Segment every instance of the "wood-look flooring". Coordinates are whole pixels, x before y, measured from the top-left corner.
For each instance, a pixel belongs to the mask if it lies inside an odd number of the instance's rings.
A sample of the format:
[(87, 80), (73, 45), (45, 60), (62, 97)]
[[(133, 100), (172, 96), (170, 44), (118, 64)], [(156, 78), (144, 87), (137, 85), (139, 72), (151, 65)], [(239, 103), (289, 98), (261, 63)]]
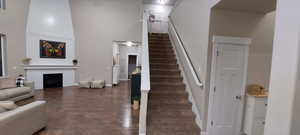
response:
[(111, 88), (99, 89), (81, 89), (77, 87), (71, 87), (51, 89), (47, 89), (43, 91), (38, 91), (35, 97), (35, 100), (46, 100), (47, 102), (48, 127), (35, 134), (38, 135), (138, 135), (138, 125), (139, 111), (133, 111), (130, 102), (130, 96), (129, 83), (123, 81), (119, 86)]
[[(52, 89), (46, 89), (43, 91), (38, 91), (34, 100), (47, 100), (48, 127), (35, 134), (38, 135), (138, 135), (138, 128), (139, 110), (133, 111), (130, 102), (130, 91), (128, 82), (124, 82), (116, 87), (101, 89), (81, 89), (77, 87), (71, 87)], [(192, 105), (188, 100), (188, 94), (185, 90), (185, 85), (181, 76), (176, 57), (167, 34), (151, 34), (149, 39), (151, 78), (151, 91), (149, 95), (147, 122), (147, 135), (199, 135), (201, 131), (195, 122), (195, 116), (192, 110)], [(28, 100), (17, 103), (20, 105), (25, 104), (32, 101)]]

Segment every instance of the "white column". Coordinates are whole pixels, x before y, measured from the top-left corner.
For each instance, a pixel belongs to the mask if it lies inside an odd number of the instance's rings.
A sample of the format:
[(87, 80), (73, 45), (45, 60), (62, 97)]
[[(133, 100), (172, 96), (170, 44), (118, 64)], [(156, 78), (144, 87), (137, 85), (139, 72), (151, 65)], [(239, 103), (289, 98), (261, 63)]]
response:
[(299, 35), (300, 17), (300, 0), (277, 0), (277, 14), (276, 21), (274, 42), (273, 49), (273, 55), (271, 72), (270, 87), (270, 93), (268, 103), (268, 108), (265, 129), (265, 135), (299, 135), (291, 128), (297, 126), (300, 128), (293, 119), (300, 113), (293, 115), (296, 105), (295, 95), (297, 91), (297, 79), (299, 59), (299, 43), (300, 39)]
[(146, 135), (147, 125), (147, 113), (148, 99), (148, 95), (149, 91), (142, 91), (141, 96), (140, 114), (139, 119), (139, 135)]

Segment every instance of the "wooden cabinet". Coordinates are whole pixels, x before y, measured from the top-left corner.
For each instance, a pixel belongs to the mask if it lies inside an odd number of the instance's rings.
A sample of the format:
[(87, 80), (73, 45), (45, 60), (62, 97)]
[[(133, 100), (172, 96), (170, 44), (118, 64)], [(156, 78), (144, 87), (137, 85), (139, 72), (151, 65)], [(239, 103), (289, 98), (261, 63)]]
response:
[(245, 135), (263, 135), (264, 133), (265, 120), (266, 116), (267, 104), (267, 97), (262, 97), (252, 96), (248, 95), (246, 99), (246, 104), (244, 122), (244, 128), (243, 128)]
[(136, 99), (140, 100), (141, 96), (141, 74), (139, 73), (137, 74), (133, 74), (131, 78), (131, 102), (133, 105), (133, 100), (138, 100)]

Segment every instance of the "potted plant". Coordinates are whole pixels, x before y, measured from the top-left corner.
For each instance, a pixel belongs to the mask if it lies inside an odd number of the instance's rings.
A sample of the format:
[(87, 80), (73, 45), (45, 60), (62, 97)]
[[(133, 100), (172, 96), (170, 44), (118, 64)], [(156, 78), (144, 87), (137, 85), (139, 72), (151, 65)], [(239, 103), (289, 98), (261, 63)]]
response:
[(132, 96), (133, 102), (133, 108), (134, 110), (138, 110), (139, 109), (139, 105), (140, 97), (138, 96), (134, 96), (133, 98)]
[(30, 58), (24, 58), (23, 60), (22, 58), (22, 62), (24, 65), (28, 65), (32, 59)]
[(78, 60), (76, 59), (75, 59), (72, 61), (74, 65), (77, 65), (78, 64)]

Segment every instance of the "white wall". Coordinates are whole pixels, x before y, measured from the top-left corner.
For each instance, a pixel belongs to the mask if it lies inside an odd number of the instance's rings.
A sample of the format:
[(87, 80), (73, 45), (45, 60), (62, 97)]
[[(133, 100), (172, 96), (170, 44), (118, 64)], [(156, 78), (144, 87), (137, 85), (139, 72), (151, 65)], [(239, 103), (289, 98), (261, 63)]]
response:
[(150, 32), (155, 33), (167, 33), (168, 31), (168, 24), (169, 18), (168, 18), (170, 13), (171, 13), (173, 7), (171, 6), (165, 5), (161, 5), (155, 4), (157, 5), (151, 4), (144, 4), (144, 10), (145, 10), (149, 13), (153, 15), (155, 15), (155, 19), (159, 22), (154, 22), (149, 24), (150, 26)]
[[(299, 135), (300, 133), (300, 114), (299, 116), (300, 108), (300, 90), (299, 92), (300, 86), (300, 58), (299, 60), (300, 55), (298, 55), (298, 69), (297, 73), (296, 88), (297, 91), (295, 92), (294, 96), (295, 100), (294, 98), (293, 113), (292, 124), (291, 131), (291, 135)], [(299, 46), (300, 44), (300, 35), (299, 37)], [(299, 32), (300, 34), (300, 29)]]
[[(31, 65), (72, 65), (72, 61), (75, 57), (75, 46), (73, 28), (71, 15), (69, 3), (69, 0), (31, 0), (27, 26), (27, 54), (26, 52), (28, 58), (32, 58)], [(66, 42), (66, 59), (52, 59), (40, 58), (40, 40), (48, 40), (53, 41)]]
[(185, 45), (194, 65), (199, 69), (198, 73), (205, 85), (203, 89), (196, 87), (189, 71), (185, 71), (188, 76), (188, 82), (190, 83), (192, 92), (204, 123), (202, 131), (206, 130), (207, 114), (208, 107), (210, 72), (211, 50), (211, 35), (227, 36), (248, 37), (254, 39), (250, 49), (249, 64), (249, 74), (248, 83), (258, 83), (268, 88), (269, 77), (270, 73), (271, 59), (274, 28), (275, 12), (266, 15), (253, 13), (252, 13), (218, 10), (211, 11), (211, 7), (216, 4), (219, 0), (190, 0), (188, 1), (181, 1), (174, 9), (171, 14), (171, 17), (175, 24), (175, 26)]
[(276, 11), (274, 11), (264, 15), (257, 23), (253, 29), (253, 30), (250, 36), (253, 40), (252, 42), (252, 46), (250, 48), (250, 52), (248, 68), (248, 84), (259, 84), (263, 86), (268, 90), (269, 90), (269, 86), (271, 69), (272, 57), (273, 47), (274, 33), (275, 25)]
[(267, 90), (271, 90), (269, 88), (270, 75), (271, 69), (272, 56), (272, 52), (262, 52), (264, 53), (258, 52), (250, 52), (249, 56), (248, 65), (248, 72), (247, 81), (247, 85), (253, 84), (257, 84), (261, 85), (267, 89)]
[[(268, 105), (268, 109), (265, 130), (265, 135), (299, 135), (299, 112), (297, 112), (299, 109), (298, 97), (294, 97), (298, 95), (299, 88), (298, 90), (296, 86), (296, 79), (298, 75), (299, 55), (300, 54), (299, 47), (299, 35), (300, 17), (299, 10), (300, 1), (296, 0), (287, 0), (283, 1), (278, 1), (276, 14), (275, 35), (273, 46), (272, 65), (270, 83), (270, 91)], [(206, 63), (201, 56), (202, 54), (205, 60), (207, 55), (208, 33), (210, 8), (208, 7), (217, 0), (190, 0), (188, 1), (182, 1), (174, 10), (172, 17), (184, 42), (188, 47), (194, 63), (198, 63), (199, 67), (206, 68)], [(197, 103), (201, 111), (205, 110), (205, 106), (206, 102), (198, 102), (202, 98), (198, 92), (202, 90), (192, 88), (194, 93), (197, 97)], [(205, 73), (200, 75), (205, 77)], [(244, 22), (248, 24), (252, 22)], [(260, 46), (258, 50), (261, 50)], [(206, 70), (202, 71), (206, 73)], [(258, 62), (262, 64), (263, 62)]]
[(299, 48), (300, 34), (299, 30), (300, 22), (300, 7), (299, 9), (300, 1), (298, 0), (286, 0), (282, 1), (278, 0), (277, 3), (277, 7), (274, 44), (273, 49), (273, 56), (271, 72), (270, 87), (271, 90), (269, 94), (268, 107), (265, 129), (265, 135), (299, 135), (299, 112), (294, 112), (299, 110), (299, 103), (298, 96), (295, 100), (295, 98), (298, 94), (299, 90), (297, 83), (299, 72), (299, 59), (300, 53)]
[[(244, 37), (248, 37), (252, 39), (252, 43), (250, 47), (249, 57), (248, 70), (247, 84), (258, 84), (268, 88), (269, 84), (270, 73), (272, 57), (272, 48), (273, 44), (275, 16), (275, 11), (267, 14), (262, 14), (236, 11), (228, 10), (214, 9), (211, 14), (210, 37), (211, 41), (213, 35), (225, 36)], [(212, 44), (210, 40), (210, 42), (209, 52), (211, 56), (211, 53)]]
[(206, 85), (207, 81), (206, 79), (207, 73), (206, 69), (207, 63), (207, 56), (209, 31), (209, 27), (210, 9), (208, 0), (183, 0), (172, 10), (171, 17), (174, 22), (176, 28), (177, 28), (178, 32), (181, 37), (194, 65), (197, 70), (197, 72), (200, 77), (205, 85), (203, 89), (199, 88), (194, 82), (193, 77), (188, 71), (187, 77), (188, 75), (191, 90), (195, 100), (197, 108), (200, 113), (203, 123), (203, 127), (202, 131), (206, 130), (207, 113), (208, 99), (208, 93)]
[[(195, 64), (197, 69), (202, 69), (198, 71), (201, 78), (205, 78), (206, 74), (206, 64), (207, 52), (209, 32), (209, 27), (210, 9), (208, 5), (208, 1), (206, 0), (190, 0), (188, 1), (183, 1), (175, 8), (171, 14), (171, 17), (174, 22), (179, 34), (180, 34), (183, 41), (188, 51), (192, 58), (193, 63)], [(193, 37), (197, 35), (197, 38)]]
[(6, 9), (2, 11), (1, 9), (0, 14), (0, 33), (5, 34), (6, 36), (6, 66), (7, 74), (10, 76), (16, 76), (20, 74), (24, 74), (23, 66), (22, 65), (22, 61), (26, 56), (26, 25), (27, 19), (30, 0), (6, 0)]
[(91, 78), (105, 80), (107, 84), (111, 84), (112, 78), (112, 61), (113, 42), (114, 40), (123, 41), (141, 41), (142, 33), (142, 1), (140, 0), (70, 0), (71, 10), (75, 33), (76, 41), (76, 55), (79, 60), (80, 66), (78, 78), (80, 80), (85, 80)]

